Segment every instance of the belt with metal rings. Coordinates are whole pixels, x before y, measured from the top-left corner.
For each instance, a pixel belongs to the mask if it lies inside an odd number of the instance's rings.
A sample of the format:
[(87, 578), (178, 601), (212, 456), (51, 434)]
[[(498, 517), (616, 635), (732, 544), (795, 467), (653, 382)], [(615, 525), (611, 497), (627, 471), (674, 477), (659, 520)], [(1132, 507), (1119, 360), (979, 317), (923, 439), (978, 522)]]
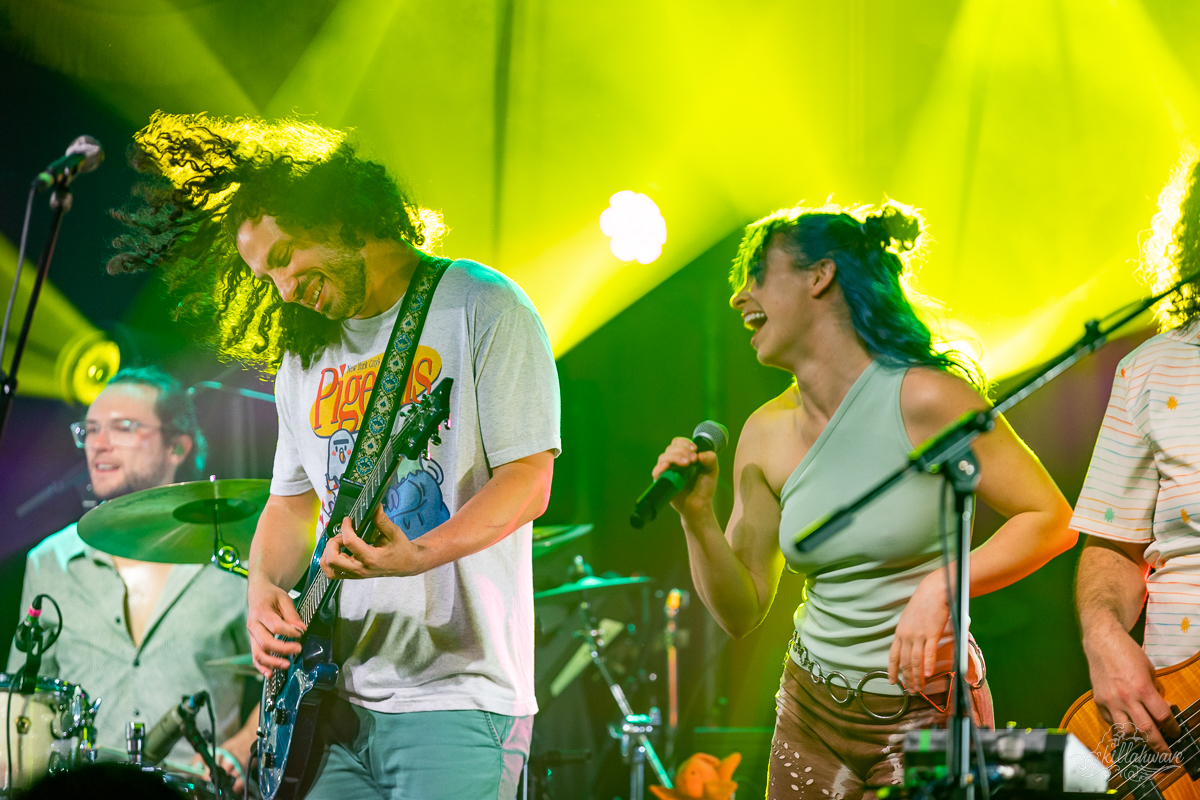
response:
[[(841, 707), (848, 707), (857, 698), (864, 712), (875, 720), (887, 722), (897, 720), (908, 711), (911, 697), (901, 681), (900, 685), (903, 690), (901, 708), (893, 714), (880, 714), (871, 709), (861, 698), (865, 693), (889, 698), (895, 696), (864, 692), (864, 687), (871, 680), (878, 677), (888, 678), (887, 670), (876, 670), (865, 674), (855, 687), (851, 686), (850, 680), (845, 674), (836, 670), (825, 672), (821, 665), (813, 660), (807, 650), (800, 641), (798, 632), (793, 634), (789, 647), (789, 653), (786, 657), (793, 658), (800, 667), (808, 672), (814, 684), (823, 685), (833, 701)], [(841, 680), (841, 686), (834, 684), (835, 678)]]

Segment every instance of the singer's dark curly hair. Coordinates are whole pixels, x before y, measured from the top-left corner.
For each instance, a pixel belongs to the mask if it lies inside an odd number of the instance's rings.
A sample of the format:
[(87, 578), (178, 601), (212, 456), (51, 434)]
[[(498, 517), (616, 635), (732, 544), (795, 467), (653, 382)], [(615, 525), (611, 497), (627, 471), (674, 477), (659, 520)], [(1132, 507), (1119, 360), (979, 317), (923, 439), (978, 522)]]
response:
[(921, 220), (915, 210), (892, 201), (876, 208), (844, 208), (832, 205), (821, 208), (798, 206), (779, 210), (748, 226), (730, 271), (730, 282), (735, 292), (761, 274), (766, 249), (776, 235), (802, 270), (827, 257), (837, 265), (835, 279), (841, 288), (854, 329), (870, 355), (890, 366), (924, 365), (956, 373), (985, 393), (989, 384), (980, 366), (969, 356), (954, 349), (936, 349), (930, 329), (917, 315), (901, 281), (906, 269), (906, 255), (924, 242)]
[(215, 348), (220, 356), (270, 373), (277, 370), (285, 352), (298, 353), (305, 368), (340, 335), (340, 323), (294, 303), (284, 303), (272, 284), (256, 279), (236, 249), (236, 233), (242, 222), (265, 214), (275, 216), (284, 230), (308, 233), (332, 244), (358, 249), (371, 237), (405, 242), (422, 249), (441, 223), (438, 215), (418, 209), (381, 164), (360, 158), (347, 133), (296, 120), (224, 119), (201, 114), (172, 115), (156, 111), (148, 125), (136, 134), (129, 150), (129, 163), (144, 177), (132, 190), (136, 200), (110, 213), (126, 228), (113, 242), (115, 253), (106, 264), (110, 274), (157, 269), (176, 303), (173, 317), (196, 325), (201, 340)]

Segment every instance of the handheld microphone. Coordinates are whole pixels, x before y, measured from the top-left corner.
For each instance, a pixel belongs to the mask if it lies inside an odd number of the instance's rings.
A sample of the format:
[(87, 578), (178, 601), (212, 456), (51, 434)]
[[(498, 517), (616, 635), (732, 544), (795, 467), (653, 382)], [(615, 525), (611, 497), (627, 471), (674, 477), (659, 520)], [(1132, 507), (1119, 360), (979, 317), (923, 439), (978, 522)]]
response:
[(104, 159), (104, 152), (100, 143), (92, 137), (84, 135), (75, 139), (67, 149), (65, 155), (54, 161), (44, 170), (36, 176), (33, 183), (39, 192), (48, 189), (62, 180), (68, 183), (77, 175), (95, 170)]
[(194, 720), (209, 698), (207, 691), (202, 690), (189, 697), (185, 697), (158, 720), (145, 737), (142, 750), (144, 760), (155, 765), (165, 759), (172, 748), (186, 734), (189, 724), (194, 725)]
[[(654, 520), (660, 508), (679, 492), (685, 486), (695, 473), (698, 466), (694, 463), (686, 467), (673, 466), (664, 471), (637, 500), (630, 518), (631, 525), (635, 528), (642, 528), (646, 522)], [(728, 443), (728, 431), (722, 424), (707, 419), (695, 428), (692, 439), (700, 452), (721, 452)]]

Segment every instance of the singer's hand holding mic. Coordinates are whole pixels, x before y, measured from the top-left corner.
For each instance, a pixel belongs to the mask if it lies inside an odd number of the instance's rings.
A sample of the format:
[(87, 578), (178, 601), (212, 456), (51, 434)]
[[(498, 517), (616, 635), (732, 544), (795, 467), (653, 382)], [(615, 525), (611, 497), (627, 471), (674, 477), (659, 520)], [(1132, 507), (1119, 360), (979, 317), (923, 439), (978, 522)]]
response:
[(630, 523), (635, 527), (641, 528), (647, 521), (655, 519), (659, 510), (667, 501), (682, 514), (701, 511), (710, 506), (716, 490), (718, 475), (717, 455), (728, 443), (728, 433), (724, 426), (712, 421), (705, 421), (696, 427), (692, 438), (676, 437), (658, 459), (652, 474), (654, 481), (636, 502)]

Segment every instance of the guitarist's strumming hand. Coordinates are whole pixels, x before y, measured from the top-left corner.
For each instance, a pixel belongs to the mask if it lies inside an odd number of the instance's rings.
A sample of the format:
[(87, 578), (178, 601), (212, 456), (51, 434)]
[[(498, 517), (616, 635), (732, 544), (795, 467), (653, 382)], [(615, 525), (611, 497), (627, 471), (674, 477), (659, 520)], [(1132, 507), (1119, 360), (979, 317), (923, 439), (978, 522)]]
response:
[(1111, 724), (1131, 724), (1144, 733), (1149, 744), (1155, 751), (1164, 754), (1171, 753), (1166, 739), (1175, 740), (1180, 734), (1180, 730), (1168, 704), (1159, 693), (1154, 682), (1154, 667), (1143, 650), (1126, 631), (1115, 625), (1101, 641), (1099, 636), (1084, 637), (1094, 698), (1101, 716)]
[(1180, 733), (1178, 724), (1154, 683), (1154, 666), (1146, 654), (1129, 633), (1138, 618), (1146, 595), (1146, 577), (1150, 568), (1144, 557), (1146, 542), (1115, 542), (1088, 535), (1080, 557), (1076, 588), (1076, 603), (1095, 701), (1101, 717), (1110, 724), (1131, 724), (1144, 734), (1148, 743), (1158, 753), (1169, 754), (1168, 740), (1174, 740)]
[[(288, 593), (283, 589), (264, 579), (255, 579), (252, 574), (248, 587), (248, 613), (247, 626), (250, 638), (253, 663), (258, 671), (268, 678), (273, 669), (287, 669), (290, 663), (282, 656), (294, 656), (300, 654), (301, 648), (299, 642), (287, 640), (300, 637), (304, 632), (305, 628)], [(289, 639), (278, 639), (276, 635), (284, 636)]]
[(376, 510), (373, 521), (378, 533), (373, 544), (366, 543), (358, 535), (348, 517), (343, 520), (339, 533), (328, 540), (320, 561), (321, 570), (329, 579), (355, 579), (394, 576), (412, 576), (428, 570), (425, 548), (408, 539), (400, 527), (391, 521), (380, 506)]

